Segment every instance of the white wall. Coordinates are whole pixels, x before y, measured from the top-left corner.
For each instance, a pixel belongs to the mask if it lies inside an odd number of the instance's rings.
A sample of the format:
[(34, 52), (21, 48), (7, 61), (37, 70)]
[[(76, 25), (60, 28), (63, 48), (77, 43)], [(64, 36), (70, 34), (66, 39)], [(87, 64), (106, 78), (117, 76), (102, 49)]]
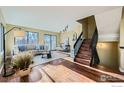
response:
[[(124, 7), (123, 9), (122, 16), (120, 28), (120, 47), (124, 47)], [(122, 48), (120, 48), (120, 68), (119, 68), (121, 72), (124, 72), (124, 49)]]
[(120, 23), (122, 11), (122, 7), (120, 7), (115, 9), (114, 9), (110, 11), (105, 12), (95, 15), (95, 18), (98, 31), (99, 35), (99, 41), (118, 41), (119, 39), (119, 35)]
[(123, 7), (123, 12), (121, 20), (120, 31), (120, 46), (124, 46), (124, 9)]

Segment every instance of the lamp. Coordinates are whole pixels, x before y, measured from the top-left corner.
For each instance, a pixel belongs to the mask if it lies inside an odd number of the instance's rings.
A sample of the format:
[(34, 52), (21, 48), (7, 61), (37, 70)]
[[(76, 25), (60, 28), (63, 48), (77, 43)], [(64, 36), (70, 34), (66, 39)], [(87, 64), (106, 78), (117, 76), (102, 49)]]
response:
[[(20, 34), (20, 35), (24, 35), (22, 33), (20, 33), (22, 29), (17, 27), (14, 27), (10, 29), (9, 31), (5, 32), (5, 29), (3, 28), (4, 34), (3, 34), (3, 62), (4, 62), (4, 65), (3, 65), (3, 77), (6, 77), (9, 76), (15, 73), (15, 71), (13, 69), (8, 69), (6, 68), (6, 48), (5, 49), (6, 45), (5, 44), (7, 42), (5, 41), (5, 37), (9, 32), (13, 31), (13, 29), (16, 29), (16, 28), (19, 29), (20, 32), (18, 33), (18, 35)], [(16, 33), (17, 34), (17, 33)]]

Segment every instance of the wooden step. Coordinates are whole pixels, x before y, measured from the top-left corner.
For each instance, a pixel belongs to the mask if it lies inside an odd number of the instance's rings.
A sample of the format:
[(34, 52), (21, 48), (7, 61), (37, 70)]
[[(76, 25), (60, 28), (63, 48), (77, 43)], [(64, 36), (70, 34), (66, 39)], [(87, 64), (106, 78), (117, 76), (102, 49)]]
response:
[(80, 50), (85, 51), (90, 51), (92, 49), (85, 47), (81, 47)]
[(83, 44), (84, 43), (86, 43), (90, 44), (91, 42), (91, 40), (84, 40)]
[(90, 48), (90, 44), (82, 44), (81, 47), (83, 47)]
[(74, 60), (76, 60), (74, 61), (82, 64), (89, 65), (90, 65), (91, 57), (91, 51), (90, 47), (91, 39), (85, 39), (82, 44)]
[(76, 55), (76, 57), (88, 60), (92, 59), (91, 58), (91, 56), (83, 55), (79, 53)]
[(83, 59), (79, 58), (76, 57), (74, 61), (85, 65), (90, 65), (90, 60)]
[(91, 40), (92, 39), (85, 39), (84, 42), (89, 42), (90, 44)]
[(81, 44), (85, 44), (90, 45), (90, 43), (88, 42), (84, 42)]
[(91, 52), (89, 51), (83, 51), (79, 50), (79, 53), (83, 55), (90, 56), (91, 56)]

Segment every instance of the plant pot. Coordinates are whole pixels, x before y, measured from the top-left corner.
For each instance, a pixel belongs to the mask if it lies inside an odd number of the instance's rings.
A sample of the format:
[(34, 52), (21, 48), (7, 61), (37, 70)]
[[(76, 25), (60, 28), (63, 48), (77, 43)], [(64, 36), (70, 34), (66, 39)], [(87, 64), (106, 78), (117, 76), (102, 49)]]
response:
[(23, 77), (29, 75), (29, 74), (31, 71), (31, 67), (24, 69), (18, 71), (17, 74), (18, 76)]

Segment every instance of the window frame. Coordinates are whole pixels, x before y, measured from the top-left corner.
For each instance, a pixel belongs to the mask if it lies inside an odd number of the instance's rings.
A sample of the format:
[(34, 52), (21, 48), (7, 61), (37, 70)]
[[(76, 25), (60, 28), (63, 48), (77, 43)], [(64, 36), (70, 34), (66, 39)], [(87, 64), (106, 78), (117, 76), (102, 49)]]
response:
[[(25, 40), (24, 44), (31, 44), (29, 43), (29, 40), (30, 39), (27, 33), (37, 33), (37, 43), (36, 44), (38, 44), (39, 43), (39, 33), (38, 32), (25, 31), (25, 36), (24, 37), (19, 37), (19, 38), (23, 38)], [(14, 41), (16, 41), (16, 36)], [(15, 45), (16, 45), (16, 42), (15, 42)], [(18, 43), (17, 45), (19, 45)], [(18, 38), (18, 37), (17, 37)]]

